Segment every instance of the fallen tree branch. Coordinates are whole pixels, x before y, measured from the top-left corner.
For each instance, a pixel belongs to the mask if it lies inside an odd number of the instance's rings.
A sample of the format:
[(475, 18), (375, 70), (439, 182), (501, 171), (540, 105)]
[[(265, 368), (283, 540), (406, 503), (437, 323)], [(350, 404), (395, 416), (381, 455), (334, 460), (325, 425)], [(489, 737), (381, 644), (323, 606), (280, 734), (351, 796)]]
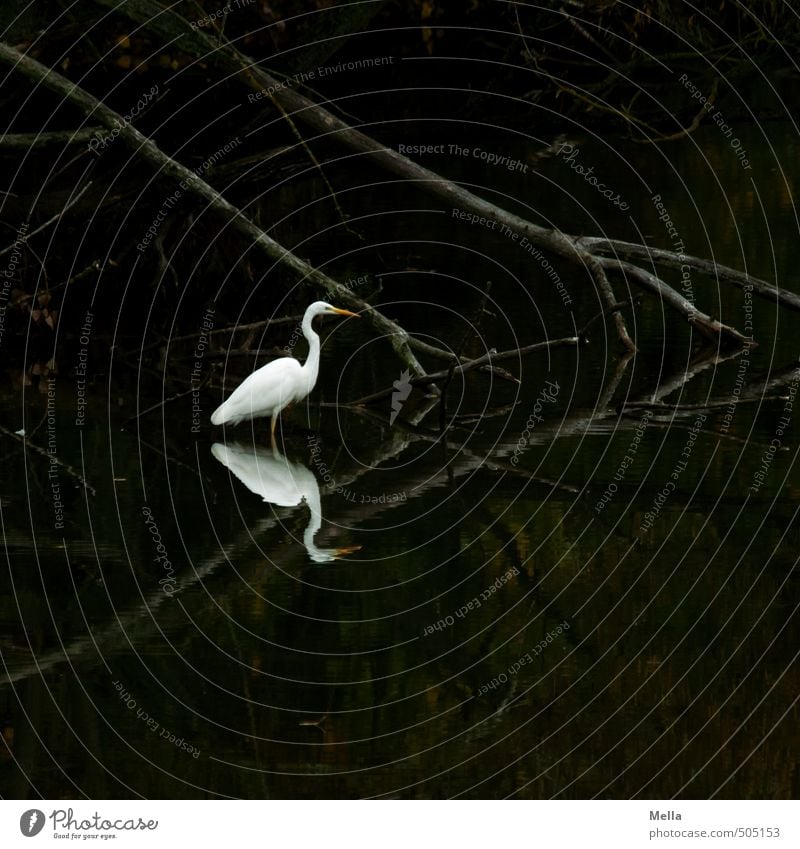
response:
[[(470, 361), (453, 366), (447, 369), (409, 379), (409, 383), (413, 386), (435, 383), (450, 379), (454, 373), (466, 373), (498, 360), (505, 360), (518, 358), (532, 352), (562, 347), (578, 347), (583, 343), (580, 335), (541, 342), (522, 347), (499, 352), (492, 352)], [(393, 386), (384, 390), (368, 395), (351, 402), (348, 406), (355, 406), (364, 405), (391, 396), (394, 391)]]
[(756, 344), (733, 328), (715, 319), (700, 311), (689, 301), (656, 276), (637, 266), (619, 259), (607, 258), (600, 258), (599, 261), (604, 269), (621, 272), (630, 277), (642, 287), (658, 295), (663, 302), (682, 315), (690, 325), (711, 342), (726, 341), (739, 347), (752, 346)]
[(707, 260), (645, 245), (598, 237), (584, 237), (578, 240), (579, 245), (591, 251), (611, 252), (617, 256), (639, 259), (645, 259), (664, 267), (679, 268), (683, 265), (687, 265), (705, 275), (731, 283), (745, 290), (751, 287), (754, 295), (795, 311), (800, 311), (800, 295), (774, 285), (741, 271)]
[(333, 291), (341, 303), (361, 313), (380, 334), (387, 336), (402, 362), (415, 374), (424, 375), (425, 371), (409, 347), (407, 332), (355, 295), (346, 287), (314, 268), (279, 244), (247, 218), (242, 211), (222, 197), (217, 191), (194, 173), (162, 152), (158, 146), (115, 112), (87, 92), (56, 72), (5, 44), (0, 43), (0, 59), (28, 78), (49, 88), (80, 107), (86, 115), (94, 118), (110, 129), (142, 158), (157, 167), (158, 171), (186, 185), (187, 190), (204, 199), (211, 209), (275, 261), (289, 267), (302, 279), (307, 281), (320, 291)]
[[(479, 197), (410, 160), (356, 129), (289, 86), (284, 85), (231, 43), (217, 44), (202, 32), (190, 28), (187, 21), (171, 9), (165, 9), (153, 0), (95, 0), (99, 5), (119, 12), (149, 31), (160, 35), (170, 42), (180, 39), (180, 49), (197, 59), (214, 64), (226, 73), (237, 74), (250, 89), (268, 97), (279, 109), (316, 130), (319, 134), (351, 149), (369, 155), (371, 163), (414, 183), (424, 190), (442, 199), (457, 212), (462, 211), (497, 222), (510, 231), (525, 236), (530, 242), (583, 268), (589, 269), (594, 257), (579, 238), (534, 224)], [(730, 342), (741, 344), (744, 337), (734, 330), (699, 313), (694, 326), (713, 342), (719, 339), (718, 333)], [(668, 305), (686, 316), (681, 296), (661, 280), (655, 286), (640, 269), (640, 275), (632, 275), (638, 283), (665, 300)], [(621, 341), (629, 348), (629, 342), (621, 335)]]
[(86, 129), (35, 133), (16, 134), (8, 133), (0, 136), (0, 148), (21, 149), (27, 149), (62, 144), (69, 145), (90, 142), (99, 128), (84, 128)]
[[(447, 407), (447, 391), (454, 374), (457, 363), (462, 361), (461, 354), (471, 334), (471, 330), (465, 330), (460, 342), (454, 351), (455, 357), (449, 368), (447, 377), (440, 388), (439, 411), (439, 431), (443, 434), (446, 429)], [(483, 293), (475, 314), (469, 323), (474, 329), (475, 333), (479, 333), (491, 289), (491, 282), (487, 281), (486, 287)]]
[[(5, 61), (29, 78), (48, 87), (75, 103), (87, 114), (98, 118), (107, 127), (114, 130), (135, 152), (162, 172), (186, 185), (188, 190), (203, 198), (215, 212), (228, 221), (239, 232), (249, 238), (275, 261), (287, 265), (302, 278), (323, 293), (334, 292), (339, 300), (368, 319), (379, 334), (387, 337), (404, 365), (415, 374), (424, 376), (425, 370), (414, 355), (412, 348), (453, 359), (450, 353), (413, 339), (402, 327), (384, 316), (367, 302), (355, 296), (349, 288), (339, 283), (294, 255), (269, 236), (246, 217), (242, 211), (227, 201), (212, 187), (194, 173), (162, 152), (156, 145), (104, 104), (60, 75), (5, 44), (0, 43), (0, 61)], [(90, 187), (89, 182), (60, 213), (33, 232), (38, 232), (58, 217)], [(504, 370), (498, 370), (497, 376), (509, 380), (516, 380)]]
[[(627, 302), (611, 303), (608, 309), (591, 318), (574, 336), (541, 342), (501, 352), (492, 351), (474, 360), (462, 362), (457, 365), (453, 364), (447, 369), (408, 380), (412, 386), (428, 383), (437, 383), (443, 380), (448, 384), (455, 372), (463, 373), (477, 369), (484, 368), (487, 363), (494, 365), (497, 361), (519, 358), (533, 352), (563, 347), (577, 347), (585, 343), (589, 327), (599, 319), (626, 306)], [(350, 402), (350, 406), (364, 405), (390, 396), (394, 391), (393, 387), (388, 388)], [(513, 378), (515, 382), (520, 383), (517, 379)]]
[(629, 352), (636, 352), (636, 346), (628, 333), (625, 321), (618, 307), (615, 295), (602, 264), (597, 258), (593, 256), (588, 260), (587, 264), (596, 281), (616, 325), (619, 338)]

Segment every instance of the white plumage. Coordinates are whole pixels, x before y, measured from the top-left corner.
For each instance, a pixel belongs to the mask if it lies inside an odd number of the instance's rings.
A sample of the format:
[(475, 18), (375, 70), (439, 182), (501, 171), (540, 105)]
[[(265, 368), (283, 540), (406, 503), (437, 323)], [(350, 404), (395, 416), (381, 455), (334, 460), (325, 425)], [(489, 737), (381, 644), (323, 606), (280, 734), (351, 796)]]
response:
[(315, 386), (319, 372), (320, 344), (319, 336), (312, 328), (312, 321), (317, 315), (328, 314), (358, 317), (355, 313), (333, 307), (324, 301), (317, 301), (307, 308), (302, 321), (302, 331), (309, 344), (309, 352), (305, 364), (301, 365), (294, 357), (281, 358), (265, 365), (246, 378), (227, 400), (215, 410), (211, 417), (212, 425), (228, 424), (235, 425), (242, 421), (269, 416), (271, 420), (271, 440), (274, 448), (275, 442), (274, 434), (277, 416), (289, 405), (306, 397)]

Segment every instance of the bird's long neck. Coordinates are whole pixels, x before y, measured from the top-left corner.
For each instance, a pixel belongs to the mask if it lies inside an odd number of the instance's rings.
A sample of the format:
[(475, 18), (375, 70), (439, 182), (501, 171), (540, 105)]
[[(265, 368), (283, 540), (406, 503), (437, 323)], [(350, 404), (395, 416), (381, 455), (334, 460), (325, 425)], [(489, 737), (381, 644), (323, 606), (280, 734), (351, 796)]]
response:
[(318, 375), (320, 355), (320, 341), (319, 337), (312, 327), (313, 316), (307, 316), (303, 318), (302, 327), (302, 331), (309, 345), (308, 355), (303, 367), (307, 374), (310, 385), (314, 384)]

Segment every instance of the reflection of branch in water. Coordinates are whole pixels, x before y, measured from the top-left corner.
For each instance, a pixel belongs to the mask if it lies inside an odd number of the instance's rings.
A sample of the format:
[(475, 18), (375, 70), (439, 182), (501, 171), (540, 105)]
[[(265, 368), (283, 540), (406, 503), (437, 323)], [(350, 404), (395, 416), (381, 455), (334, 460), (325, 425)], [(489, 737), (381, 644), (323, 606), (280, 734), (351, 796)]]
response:
[[(722, 432), (705, 428), (695, 428), (691, 422), (677, 420), (677, 416), (683, 415), (682, 411), (677, 411), (667, 420), (650, 417), (648, 426), (668, 430), (676, 429), (683, 430), (693, 430), (697, 433), (713, 437), (719, 440), (723, 439), (752, 447), (769, 448), (769, 444), (749, 439), (745, 439), (726, 432)], [(624, 414), (632, 422), (639, 422), (638, 418), (631, 413)], [(780, 446), (777, 451), (787, 451), (792, 450), (787, 446)], [(696, 414), (697, 410), (685, 411), (686, 416)]]
[(663, 399), (679, 389), (707, 369), (736, 358), (743, 354), (741, 350), (726, 354), (701, 351), (699, 355), (687, 366), (676, 368), (671, 376), (665, 376), (652, 393), (648, 393), (639, 400), (653, 402)]
[[(597, 435), (615, 433), (635, 429), (638, 425), (638, 418), (624, 408), (626, 403), (633, 405), (637, 402), (622, 402), (616, 410), (611, 407), (613, 395), (617, 390), (625, 371), (632, 360), (631, 355), (621, 359), (611, 380), (605, 388), (594, 410), (568, 415), (550, 424), (538, 424), (527, 445), (545, 444), (561, 438), (569, 438), (586, 433)], [(657, 405), (657, 400), (671, 394), (709, 368), (742, 355), (741, 350), (726, 355), (710, 352), (701, 353), (688, 367), (677, 369), (674, 374), (668, 376), (651, 392), (647, 393), (640, 403)], [(518, 443), (515, 439), (512, 443), (496, 444), (491, 456), (483, 458), (473, 457), (484, 465), (494, 464), (498, 469), (520, 475), (529, 474), (518, 466), (503, 464), (501, 458), (511, 455)], [(416, 428), (397, 419), (393, 429), (400, 429), (410, 437), (439, 443), (441, 435), (436, 431)], [(671, 411), (671, 419), (667, 426), (688, 427), (681, 419), (689, 417), (697, 412), (688, 406)], [(379, 415), (365, 408), (345, 406), (349, 412), (383, 423)], [(463, 444), (447, 440), (446, 449), (457, 452), (466, 452)], [(734, 435), (705, 431), (718, 438), (741, 441)], [(794, 373), (794, 366), (780, 379), (786, 383)], [(555, 482), (542, 478), (531, 478), (545, 485), (552, 486)], [(650, 419), (653, 424), (664, 425), (656, 419)], [(774, 380), (771, 389), (779, 382)]]
[(614, 374), (604, 388), (595, 406), (595, 411), (601, 411), (605, 412), (611, 405), (611, 401), (620, 383), (625, 372), (635, 356), (632, 351), (619, 358), (617, 362)]
[[(98, 659), (98, 645), (103, 647), (103, 656), (107, 657), (117, 648), (128, 649), (132, 644), (134, 635), (144, 631), (148, 634), (157, 629), (153, 613), (168, 601), (174, 602), (182, 613), (183, 607), (178, 596), (199, 585), (221, 567), (230, 563), (241, 552), (252, 552), (254, 537), (262, 536), (279, 523), (276, 517), (270, 516), (259, 520), (255, 525), (242, 529), (237, 538), (215, 553), (199, 562), (192, 562), (190, 566), (175, 575), (175, 589), (169, 594), (159, 587), (144, 595), (141, 603), (133, 605), (126, 610), (114, 609), (113, 621), (54, 649), (43, 653), (37, 653), (32, 661), (11, 670), (6, 654), (0, 651), (0, 660), (4, 674), (0, 675), (0, 686), (38, 676), (66, 662), (72, 664), (84, 660), (96, 663)], [(207, 519), (211, 516), (211, 509), (206, 499), (206, 491), (202, 490)], [(68, 545), (64, 552), (68, 562), (68, 573), (72, 572)], [(197, 455), (197, 464), (199, 469), (201, 458)], [(101, 571), (103, 565), (98, 561)], [(219, 603), (215, 596), (214, 603)]]
[(667, 404), (663, 402), (650, 402), (638, 401), (622, 402), (622, 407), (625, 412), (632, 409), (647, 409), (660, 410), (665, 412), (678, 411), (688, 411), (695, 412), (729, 407), (732, 403), (736, 405), (759, 403), (763, 401), (787, 401), (789, 396), (764, 396), (759, 398), (712, 400), (704, 403), (690, 404)]
[[(147, 594), (142, 603), (133, 606), (127, 611), (114, 610), (113, 621), (54, 649), (41, 654), (32, 652), (34, 660), (17, 668), (10, 669), (5, 654), (0, 651), (4, 674), (0, 676), (0, 686), (33, 677), (39, 677), (45, 672), (66, 662), (73, 664), (85, 656), (95, 661), (99, 658), (103, 664), (116, 647), (130, 648), (133, 634), (145, 628), (157, 628), (152, 613), (170, 599), (180, 603), (175, 596), (207, 577), (216, 569), (229, 561), (224, 553), (218, 553), (199, 566), (195, 564), (176, 577), (176, 589), (169, 595), (160, 587)], [(68, 572), (72, 572), (68, 547), (64, 552), (67, 558)], [(244, 544), (252, 542), (248, 533)], [(102, 646), (102, 653), (98, 652), (98, 646)]]
[[(759, 403), (763, 401), (787, 401), (788, 396), (766, 394), (800, 377), (800, 366), (796, 363), (771, 372), (767, 377), (749, 383), (742, 387), (737, 398), (731, 395), (721, 398), (713, 398), (698, 404), (666, 404), (660, 400), (671, 394), (709, 367), (743, 355), (743, 351), (737, 351), (725, 356), (713, 355), (701, 357), (686, 369), (677, 371), (673, 377), (662, 382), (654, 393), (642, 400), (622, 401), (616, 409), (620, 416), (633, 417), (635, 410), (644, 409), (662, 410), (671, 417), (666, 420), (651, 418), (650, 423), (665, 428), (674, 426), (684, 428), (690, 426), (678, 420), (684, 417), (690, 417), (699, 411), (726, 408), (746, 403)], [(768, 447), (763, 443), (741, 438), (727, 432), (702, 428), (698, 431), (718, 438), (755, 446)], [(781, 446), (780, 450), (790, 450), (785, 446)]]
[(163, 457), (166, 460), (181, 468), (187, 469), (197, 476), (203, 478), (198, 467), (194, 467), (172, 456), (151, 443), (138, 436), (137, 442), (142, 445)]
[(97, 494), (95, 488), (89, 484), (85, 478), (70, 465), (60, 460), (53, 454), (29, 441), (29, 439), (0, 426), (0, 433), (22, 445), (24, 451), (28, 449), (45, 458), (51, 463), (60, 467), (70, 476), (76, 480), (88, 491), (93, 495)]
[(476, 424), (486, 419), (495, 418), (502, 416), (506, 416), (514, 411), (522, 402), (518, 400), (508, 404), (498, 406), (484, 412), (480, 412), (459, 414), (454, 414), (451, 419), (450, 430), (465, 430), (467, 425)]
[(793, 381), (798, 379), (800, 375), (800, 360), (780, 368), (771, 370), (766, 376), (752, 381), (743, 388), (740, 394), (740, 398), (757, 398), (767, 391), (772, 391)]
[[(488, 456), (477, 455), (463, 443), (446, 440), (436, 431), (431, 431), (403, 423), (396, 422), (394, 427), (402, 429), (405, 433), (414, 438), (431, 443), (443, 444), (452, 454), (452, 458), (446, 467), (455, 477), (482, 468), (492, 471), (503, 471), (549, 487), (574, 494), (580, 491), (578, 488), (532, 474), (525, 469)], [(383, 423), (383, 419), (376, 413), (366, 408), (349, 408), (349, 411), (359, 416)], [(420, 477), (424, 481), (438, 486), (438, 476), (426, 473)], [(429, 487), (424, 486), (414, 488), (415, 493), (420, 494)], [(460, 457), (462, 462), (455, 462)], [(447, 471), (442, 468), (441, 473)], [(404, 484), (408, 483), (406, 478)]]

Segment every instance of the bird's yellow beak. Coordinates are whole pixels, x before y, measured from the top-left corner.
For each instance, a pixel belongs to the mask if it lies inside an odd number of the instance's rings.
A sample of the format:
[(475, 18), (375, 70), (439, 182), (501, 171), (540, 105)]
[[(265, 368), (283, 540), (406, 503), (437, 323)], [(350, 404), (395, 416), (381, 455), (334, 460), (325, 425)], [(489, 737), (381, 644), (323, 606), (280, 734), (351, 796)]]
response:
[(356, 317), (356, 318), (360, 317), (359, 315), (350, 311), (342, 309), (336, 308), (332, 308), (332, 312), (335, 314), (352, 317)]

